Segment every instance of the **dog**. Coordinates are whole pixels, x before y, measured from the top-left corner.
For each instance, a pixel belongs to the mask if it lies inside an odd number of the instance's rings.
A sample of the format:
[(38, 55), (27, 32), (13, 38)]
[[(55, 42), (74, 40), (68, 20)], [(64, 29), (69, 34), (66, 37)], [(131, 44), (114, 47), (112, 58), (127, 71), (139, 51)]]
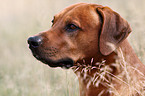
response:
[(138, 58), (129, 43), (126, 39), (131, 32), (131, 28), (127, 21), (124, 19), (117, 13), (108, 7), (105, 7), (101, 5), (84, 3), (79, 3), (70, 6), (66, 8), (62, 11), (56, 15), (52, 21), (52, 27), (48, 31), (40, 32), (40, 33), (28, 38), (28, 43), (34, 57), (44, 63), (52, 67), (72, 68), (78, 77), (79, 81), (80, 92), (80, 96), (145, 96), (144, 91), (144, 81), (145, 67)]

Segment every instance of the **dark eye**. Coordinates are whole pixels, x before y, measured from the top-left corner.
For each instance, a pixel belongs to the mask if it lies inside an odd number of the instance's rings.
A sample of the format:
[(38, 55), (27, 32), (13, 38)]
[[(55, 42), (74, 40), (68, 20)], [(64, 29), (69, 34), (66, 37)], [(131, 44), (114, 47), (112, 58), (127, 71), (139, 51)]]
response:
[(80, 28), (74, 24), (68, 24), (65, 29), (66, 31), (71, 32), (75, 31)]
[(54, 23), (54, 19), (50, 22)]
[(52, 23), (51, 27), (52, 26), (54, 25), (54, 19), (51, 21)]

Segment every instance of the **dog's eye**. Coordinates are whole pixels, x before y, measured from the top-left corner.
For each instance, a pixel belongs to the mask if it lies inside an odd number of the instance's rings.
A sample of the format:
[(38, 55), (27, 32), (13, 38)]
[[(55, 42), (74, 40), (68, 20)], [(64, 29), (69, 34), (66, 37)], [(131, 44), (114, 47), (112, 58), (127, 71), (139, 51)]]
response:
[(80, 28), (74, 24), (68, 24), (65, 29), (66, 31), (71, 32), (75, 31)]
[(50, 22), (54, 23), (54, 19)]

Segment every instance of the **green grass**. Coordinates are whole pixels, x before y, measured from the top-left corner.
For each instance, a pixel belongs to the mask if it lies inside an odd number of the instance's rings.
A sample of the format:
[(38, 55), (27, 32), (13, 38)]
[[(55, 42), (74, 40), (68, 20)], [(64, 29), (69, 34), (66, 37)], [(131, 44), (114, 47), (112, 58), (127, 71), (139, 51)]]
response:
[(132, 0), (130, 3), (130, 0), (127, 1), (125, 0), (118, 1), (114, 0), (75, 0), (71, 1), (65, 0), (44, 0), (40, 1), (36, 0), (7, 0), (3, 1), (1, 0), (0, 7), (0, 13), (1, 11), (0, 20), (0, 76), (0, 96), (78, 96), (79, 94), (78, 82), (77, 78), (74, 73), (70, 70), (65, 70), (60, 68), (52, 69), (38, 61), (33, 57), (29, 49), (28, 50), (27, 39), (28, 37), (39, 32), (50, 28), (53, 16), (61, 10), (70, 5), (79, 2), (84, 2), (97, 3), (110, 6), (113, 9), (120, 13), (124, 18), (128, 20), (131, 25), (133, 29), (133, 34), (128, 38), (140, 59), (145, 63), (145, 37), (144, 39), (145, 34), (144, 29), (145, 31), (145, 11), (144, 13), (145, 5), (144, 7), (145, 1), (143, 0)]

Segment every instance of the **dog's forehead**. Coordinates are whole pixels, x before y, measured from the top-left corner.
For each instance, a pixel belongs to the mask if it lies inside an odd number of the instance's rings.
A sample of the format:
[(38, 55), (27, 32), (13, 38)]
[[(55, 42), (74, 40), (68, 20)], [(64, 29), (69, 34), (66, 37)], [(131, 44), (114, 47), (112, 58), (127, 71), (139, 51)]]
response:
[(96, 8), (100, 6), (96, 4), (82, 3), (78, 3), (80, 4), (75, 4), (68, 7), (63, 10), (56, 15), (55, 14), (55, 19), (60, 19), (65, 18), (66, 20), (67, 16), (69, 18), (73, 18), (74, 20), (76, 16), (77, 17), (86, 19), (87, 18), (91, 18), (92, 16), (96, 18), (97, 17), (98, 19), (98, 16), (95, 15), (97, 15), (96, 12)]
[(80, 4), (75, 4), (68, 7), (62, 10), (62, 11), (55, 15), (55, 17), (60, 17), (65, 14), (73, 10), (74, 11), (79, 10), (77, 9), (81, 10), (85, 7), (88, 7), (90, 5), (83, 3), (78, 3)]
[[(100, 6), (96, 4), (82, 3), (77, 3), (79, 4), (75, 4), (68, 7), (62, 10), (62, 11), (55, 15), (56, 19), (58, 17), (63, 17), (65, 14), (70, 13), (72, 14), (70, 15), (75, 14), (75, 15), (80, 14), (84, 15), (88, 14), (89, 11), (93, 9), (94, 9), (94, 7)], [(85, 13), (86, 11), (86, 14), (81, 14), (84, 13)]]

